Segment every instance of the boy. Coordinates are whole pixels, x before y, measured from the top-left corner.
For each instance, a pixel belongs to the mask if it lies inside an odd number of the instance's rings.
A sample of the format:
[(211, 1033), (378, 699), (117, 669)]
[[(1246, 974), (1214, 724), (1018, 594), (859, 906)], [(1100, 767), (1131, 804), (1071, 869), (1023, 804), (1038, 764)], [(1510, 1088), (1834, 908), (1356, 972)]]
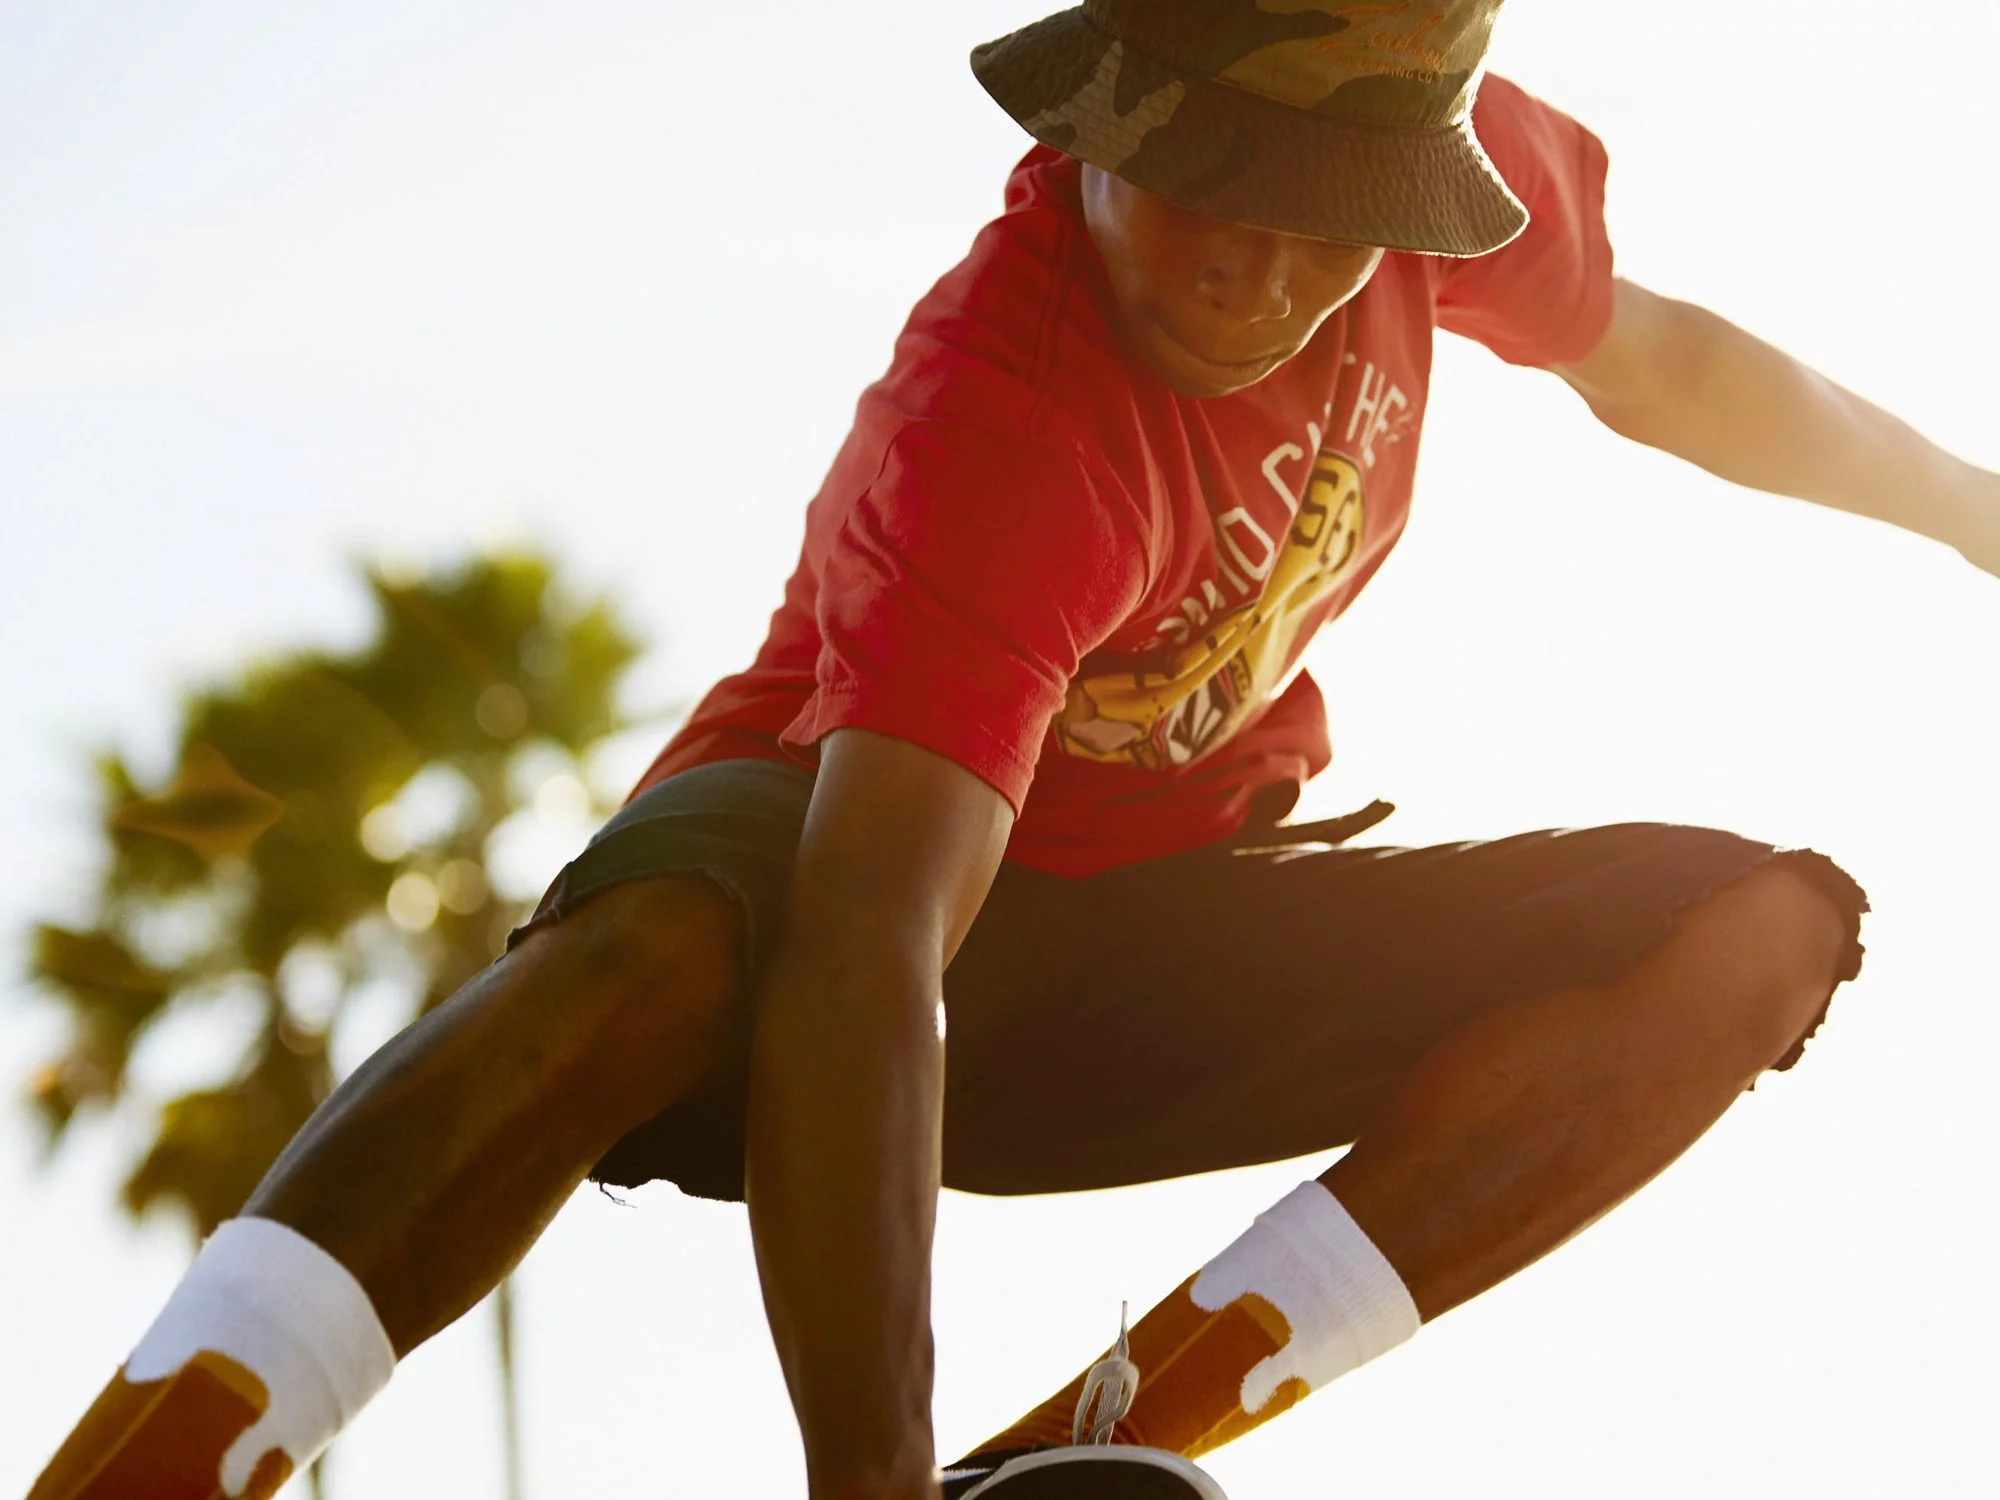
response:
[[(1640, 824), (1418, 850), (1344, 847), (1381, 809), (1307, 828), (1279, 823), (1328, 754), (1319, 695), (1297, 657), (1381, 566), (1407, 515), (1435, 327), (1565, 378), (1612, 428), (1743, 482), (1897, 521), (2000, 571), (2000, 483), (1715, 317), (1615, 279), (1602, 219), (1603, 150), (1585, 129), (1480, 68), (1498, 0), (1094, 0), (975, 51), (980, 81), (1039, 142), (1009, 179), (1006, 210), (917, 308), (808, 514), (803, 555), (752, 667), (718, 684), (493, 967), (366, 1064), (317, 1114), (194, 1268), (34, 1491), (42, 1497), (269, 1495), (385, 1383), (395, 1359), (470, 1307), (513, 1264), (583, 1178), (747, 1199), (771, 1323), (819, 1500), (939, 1494), (929, 1422), (928, 1258), (939, 1183), (1001, 1194), (1109, 1186), (1355, 1144), (1331, 1170), (1289, 1195), (1130, 1330), (1129, 1357), (1061, 1390), (943, 1478), (949, 1491), (1106, 1494), (1200, 1477), (1123, 1449), (1193, 1457), (1261, 1422), (1544, 1253), (1634, 1191), (1703, 1132), (1765, 1068), (1791, 1066), (1858, 957), (1863, 894), (1830, 860), (1710, 830)], [(1102, 1436), (1111, 1450), (1074, 1462), (1065, 1446)]]

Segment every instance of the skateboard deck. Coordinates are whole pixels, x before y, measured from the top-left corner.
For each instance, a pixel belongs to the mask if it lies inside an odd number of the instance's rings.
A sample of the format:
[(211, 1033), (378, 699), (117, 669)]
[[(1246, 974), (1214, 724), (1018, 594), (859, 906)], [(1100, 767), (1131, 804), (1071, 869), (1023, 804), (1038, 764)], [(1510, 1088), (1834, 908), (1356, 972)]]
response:
[(1095, 1445), (1045, 1449), (1010, 1457), (995, 1454), (991, 1469), (946, 1471), (943, 1488), (947, 1500), (1227, 1500), (1218, 1483), (1188, 1459), (1163, 1450), (1131, 1446)]

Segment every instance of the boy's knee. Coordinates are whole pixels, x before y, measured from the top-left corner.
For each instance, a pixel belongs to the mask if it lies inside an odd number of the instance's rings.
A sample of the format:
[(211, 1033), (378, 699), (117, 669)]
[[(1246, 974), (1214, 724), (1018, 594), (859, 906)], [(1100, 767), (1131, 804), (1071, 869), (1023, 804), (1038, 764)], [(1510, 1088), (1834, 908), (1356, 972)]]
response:
[(1795, 1057), (1800, 1042), (1816, 1026), (1838, 977), (1840, 958), (1849, 940), (1849, 918), (1824, 890), (1782, 858), (1766, 865), (1712, 895), (1693, 915), (1691, 935), (1703, 948), (1718, 981), (1712, 992), (1723, 1025), (1753, 1072)]

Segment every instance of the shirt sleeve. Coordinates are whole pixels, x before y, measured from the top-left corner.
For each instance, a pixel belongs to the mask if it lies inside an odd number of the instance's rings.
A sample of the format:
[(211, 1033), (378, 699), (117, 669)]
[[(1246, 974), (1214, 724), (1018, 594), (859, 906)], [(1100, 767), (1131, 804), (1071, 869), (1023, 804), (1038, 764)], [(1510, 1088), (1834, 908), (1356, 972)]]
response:
[(1515, 240), (1486, 256), (1437, 261), (1437, 325), (1480, 342), (1509, 363), (1543, 367), (1578, 359), (1594, 348), (1608, 327), (1612, 308), (1612, 254), (1603, 214), (1607, 155), (1600, 141), (1580, 124), (1501, 77), (1489, 75), (1482, 83), (1474, 109), (1474, 130), (1501, 175), (1529, 210), (1530, 224)]
[(781, 736), (788, 747), (807, 748), (837, 728), (860, 727), (916, 743), (964, 766), (1000, 791), (1020, 813), (1046, 731), (1082, 658), (1132, 612), (1142, 595), (1147, 569), (1144, 536), (1130, 502), (1095, 483), (1073, 443), (1020, 443), (954, 422), (915, 422), (891, 439), (876, 477), (849, 505), (827, 547), (815, 606), (821, 639), (814, 694)]

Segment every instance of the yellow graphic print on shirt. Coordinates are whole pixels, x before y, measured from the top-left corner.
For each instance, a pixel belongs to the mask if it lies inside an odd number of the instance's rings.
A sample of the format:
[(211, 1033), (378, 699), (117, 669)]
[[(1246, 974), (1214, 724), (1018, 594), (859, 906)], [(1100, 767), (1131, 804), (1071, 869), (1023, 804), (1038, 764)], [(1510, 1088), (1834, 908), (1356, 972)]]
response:
[[(1053, 724), (1063, 751), (1087, 759), (1156, 769), (1188, 764), (1227, 739), (1276, 688), (1290, 664), (1305, 616), (1343, 583), (1360, 553), (1365, 517), (1361, 475), (1354, 462), (1340, 453), (1320, 451), (1283, 545), (1273, 547), (1241, 509), (1217, 520), (1218, 540), (1241, 570), (1263, 583), (1258, 596), (1170, 651), (1162, 668), (1076, 677)], [(1233, 519), (1250, 530), (1252, 541), (1247, 547), (1229, 527)]]

